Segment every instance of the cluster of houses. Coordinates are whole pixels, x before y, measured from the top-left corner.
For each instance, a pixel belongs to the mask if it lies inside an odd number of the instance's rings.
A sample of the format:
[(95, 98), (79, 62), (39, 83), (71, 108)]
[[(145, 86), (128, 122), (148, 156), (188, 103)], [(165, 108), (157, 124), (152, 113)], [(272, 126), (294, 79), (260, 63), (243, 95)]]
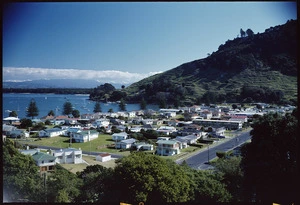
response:
[[(173, 136), (171, 137), (161, 137), (156, 140), (156, 154), (161, 155), (170, 155), (179, 154), (181, 149), (188, 147), (189, 145), (197, 143), (197, 140), (206, 138), (209, 132), (212, 137), (225, 138), (225, 130), (241, 130), (244, 124), (255, 115), (261, 115), (266, 114), (254, 106), (250, 108), (244, 109), (239, 108), (234, 110), (229, 106), (199, 106), (195, 105), (191, 107), (183, 107), (176, 109), (161, 109), (158, 111), (149, 110), (143, 111), (119, 112), (113, 113), (103, 113), (85, 114), (78, 118), (68, 118), (68, 116), (47, 116), (35, 121), (38, 122), (44, 122), (48, 120), (51, 124), (61, 126), (38, 131), (37, 135), (40, 137), (46, 137), (65, 136), (70, 138), (73, 142), (82, 143), (91, 141), (99, 137), (98, 127), (104, 129), (106, 133), (112, 133), (113, 126), (121, 132), (112, 134), (112, 140), (115, 141), (114, 145), (116, 149), (128, 149), (133, 148), (137, 150), (154, 150), (153, 145), (143, 142), (139, 142), (135, 139), (130, 137), (129, 132), (134, 133), (141, 132), (141, 130), (154, 130), (164, 136)], [(13, 124), (18, 122), (15, 118), (13, 123), (3, 124), (3, 136), (14, 137), (18, 136), (29, 137), (29, 133), (23, 130), (17, 129)], [(175, 118), (177, 114), (188, 114), (189, 118), (184, 121), (180, 121)], [(62, 155), (53, 155), (53, 152), (51, 156), (56, 157), (55, 161), (60, 163), (67, 162)], [(280, 109), (286, 112), (294, 109), (290, 107)], [(144, 118), (144, 116), (152, 116), (152, 118)], [(73, 160), (78, 158), (71, 157)]]

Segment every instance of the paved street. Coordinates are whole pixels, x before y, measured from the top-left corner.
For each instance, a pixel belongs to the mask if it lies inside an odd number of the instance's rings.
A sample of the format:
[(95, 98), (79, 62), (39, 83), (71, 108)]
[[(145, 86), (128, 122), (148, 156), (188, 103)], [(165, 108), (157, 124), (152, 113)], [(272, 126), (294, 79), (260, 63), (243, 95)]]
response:
[[(210, 160), (216, 157), (216, 152), (219, 151), (225, 151), (225, 152), (233, 149), (243, 144), (248, 140), (251, 139), (250, 133), (250, 129), (249, 131), (243, 132), (237, 132), (235, 136), (228, 140), (224, 142), (217, 142), (209, 146), (209, 148), (202, 150), (196, 154), (186, 159), (185, 160), (187, 164), (191, 167), (195, 169), (208, 169), (213, 167), (206, 163)], [(182, 159), (175, 162), (179, 164), (183, 162), (183, 160)]]

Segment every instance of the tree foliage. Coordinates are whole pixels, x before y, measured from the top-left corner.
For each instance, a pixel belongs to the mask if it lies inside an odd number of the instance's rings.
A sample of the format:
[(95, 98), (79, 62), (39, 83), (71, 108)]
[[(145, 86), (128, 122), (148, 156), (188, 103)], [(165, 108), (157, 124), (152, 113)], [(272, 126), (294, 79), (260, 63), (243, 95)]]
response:
[(81, 191), (80, 188), (82, 185), (82, 180), (79, 178), (74, 174), (66, 170), (59, 165), (56, 165), (55, 168), (56, 169), (54, 174), (49, 175), (47, 179), (47, 202), (73, 202), (79, 195)]
[(120, 111), (126, 111), (126, 104), (123, 98), (120, 100), (119, 107)]
[(34, 202), (43, 202), (42, 193), (42, 180), (38, 172), (38, 168), (35, 163), (31, 156), (21, 154), (14, 146), (12, 142), (8, 138), (3, 144), (2, 149), (3, 147), (3, 192), (4, 200), (10, 202), (16, 202), (21, 199), (25, 199)]
[(30, 118), (34, 119), (32, 118), (38, 116), (39, 112), (38, 108), (34, 99), (31, 99), (30, 103), (29, 104), (28, 108), (26, 112), (27, 112), (26, 116), (28, 117), (32, 117)]
[(100, 102), (97, 101), (95, 104), (93, 112), (96, 113), (101, 112), (102, 111), (101, 107)]
[(98, 86), (91, 91), (90, 95), (90, 99), (98, 101), (102, 100), (106, 100), (107, 102), (107, 100), (112, 93), (116, 90), (114, 86), (108, 83), (105, 83), (105, 84)]
[(253, 37), (254, 33), (249, 27), (246, 31), (247, 36), (251, 37), (252, 35)]
[(77, 173), (78, 177), (83, 180), (83, 185), (80, 190), (82, 190), (80, 194), (76, 199), (77, 202), (87, 202), (91, 203), (100, 202), (106, 202), (111, 200), (115, 200), (115, 196), (111, 195), (114, 193), (113, 186), (115, 184), (114, 175), (114, 170), (111, 168), (106, 168), (100, 165), (93, 165), (89, 166), (81, 172)]
[(33, 123), (32, 125), (32, 120), (31, 119), (23, 118), (19, 121), (21, 122), (20, 127), (21, 128), (28, 129), (26, 128), (32, 127)]
[(225, 158), (225, 157), (217, 160), (214, 165), (216, 169), (216, 174), (220, 177), (220, 181), (224, 183), (225, 184), (227, 189), (230, 193), (232, 196), (232, 200), (235, 201), (241, 201), (243, 200), (241, 196), (242, 195), (242, 191), (243, 173), (240, 165), (241, 161), (241, 157), (233, 157)]
[(55, 114), (53, 110), (50, 110), (47, 115), (48, 116), (55, 116)]
[(242, 165), (245, 176), (245, 187), (249, 188), (245, 192), (245, 196), (248, 200), (263, 201), (276, 201), (284, 203), (292, 203), (296, 198), (297, 194), (295, 190), (297, 174), (296, 164), (297, 158), (297, 138), (299, 129), (297, 116), (296, 116), (294, 111), (293, 114), (287, 114), (283, 117), (277, 113), (267, 114), (256, 119), (253, 125), (253, 130), (251, 131), (252, 139), (251, 143), (243, 147), (242, 152), (243, 156)]
[(12, 110), (9, 114), (9, 117), (18, 117), (18, 116), (17, 112), (13, 110), (13, 112)]
[(140, 108), (141, 110), (145, 110), (147, 106), (147, 103), (145, 99), (143, 98), (142, 97), (140, 104)]
[(245, 37), (246, 34), (244, 30), (241, 28), (240, 31), (240, 35), (241, 37)]
[(73, 108), (71, 107), (73, 107), (71, 102), (68, 101), (64, 103), (63, 108), (63, 113), (64, 115), (68, 115), (72, 114)]
[(168, 162), (156, 156), (140, 152), (136, 152), (127, 157), (121, 159), (115, 169), (116, 179), (120, 182), (119, 187), (121, 200), (127, 202), (139, 202), (141, 201), (149, 203), (178, 202), (184, 202), (189, 200), (189, 192), (190, 186), (188, 177), (185, 175), (184, 170), (173, 162)]
[(74, 110), (72, 110), (72, 114), (74, 118), (79, 118), (80, 116), (80, 111), (76, 109)]

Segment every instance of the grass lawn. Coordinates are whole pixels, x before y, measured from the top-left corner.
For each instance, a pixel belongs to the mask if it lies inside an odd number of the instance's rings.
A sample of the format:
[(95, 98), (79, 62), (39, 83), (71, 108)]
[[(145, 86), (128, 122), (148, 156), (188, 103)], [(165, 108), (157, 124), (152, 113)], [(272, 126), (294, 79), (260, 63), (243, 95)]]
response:
[[(80, 149), (84, 151), (103, 152), (114, 153), (126, 156), (130, 154), (130, 153), (131, 152), (127, 151), (120, 152), (120, 150), (113, 148), (106, 147), (106, 145), (114, 144), (114, 142), (112, 139), (111, 135), (108, 135), (100, 134), (98, 138), (93, 140), (89, 142), (81, 143), (72, 143), (71, 146), (73, 148), (82, 148)], [(24, 144), (39, 145), (50, 146), (60, 148), (66, 148), (70, 147), (69, 138), (70, 137), (56, 136), (58, 137), (46, 138), (41, 138), (41, 140), (31, 141), (33, 142), (25, 141), (20, 141), (20, 143)]]
[(105, 162), (96, 161), (96, 157), (95, 156), (91, 156), (83, 155), (82, 157), (84, 161), (88, 162), (87, 163), (75, 164), (60, 164), (62, 167), (71, 172), (75, 174), (77, 173), (75, 172), (80, 172), (84, 170), (87, 166), (92, 165), (96, 165), (98, 164), (103, 166), (107, 168), (114, 168), (116, 165), (115, 160), (114, 158), (109, 161)]

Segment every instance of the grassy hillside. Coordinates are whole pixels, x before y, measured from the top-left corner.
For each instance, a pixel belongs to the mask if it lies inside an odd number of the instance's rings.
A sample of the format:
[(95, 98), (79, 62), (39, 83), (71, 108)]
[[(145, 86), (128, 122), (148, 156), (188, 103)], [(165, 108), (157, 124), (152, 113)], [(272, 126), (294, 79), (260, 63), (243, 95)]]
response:
[[(126, 88), (127, 97), (127, 101), (138, 102), (143, 98), (149, 103), (156, 103), (169, 106), (176, 106), (176, 105), (225, 101), (229, 102), (240, 101), (268, 101), (276, 103), (296, 103), (297, 97), (297, 22), (292, 20), (283, 25), (269, 28), (263, 33), (227, 41), (224, 45), (220, 45), (218, 50), (206, 58), (186, 63), (160, 74), (155, 75), (135, 83)], [(249, 88), (253, 88), (254, 91), (258, 90), (259, 94), (249, 92)]]

